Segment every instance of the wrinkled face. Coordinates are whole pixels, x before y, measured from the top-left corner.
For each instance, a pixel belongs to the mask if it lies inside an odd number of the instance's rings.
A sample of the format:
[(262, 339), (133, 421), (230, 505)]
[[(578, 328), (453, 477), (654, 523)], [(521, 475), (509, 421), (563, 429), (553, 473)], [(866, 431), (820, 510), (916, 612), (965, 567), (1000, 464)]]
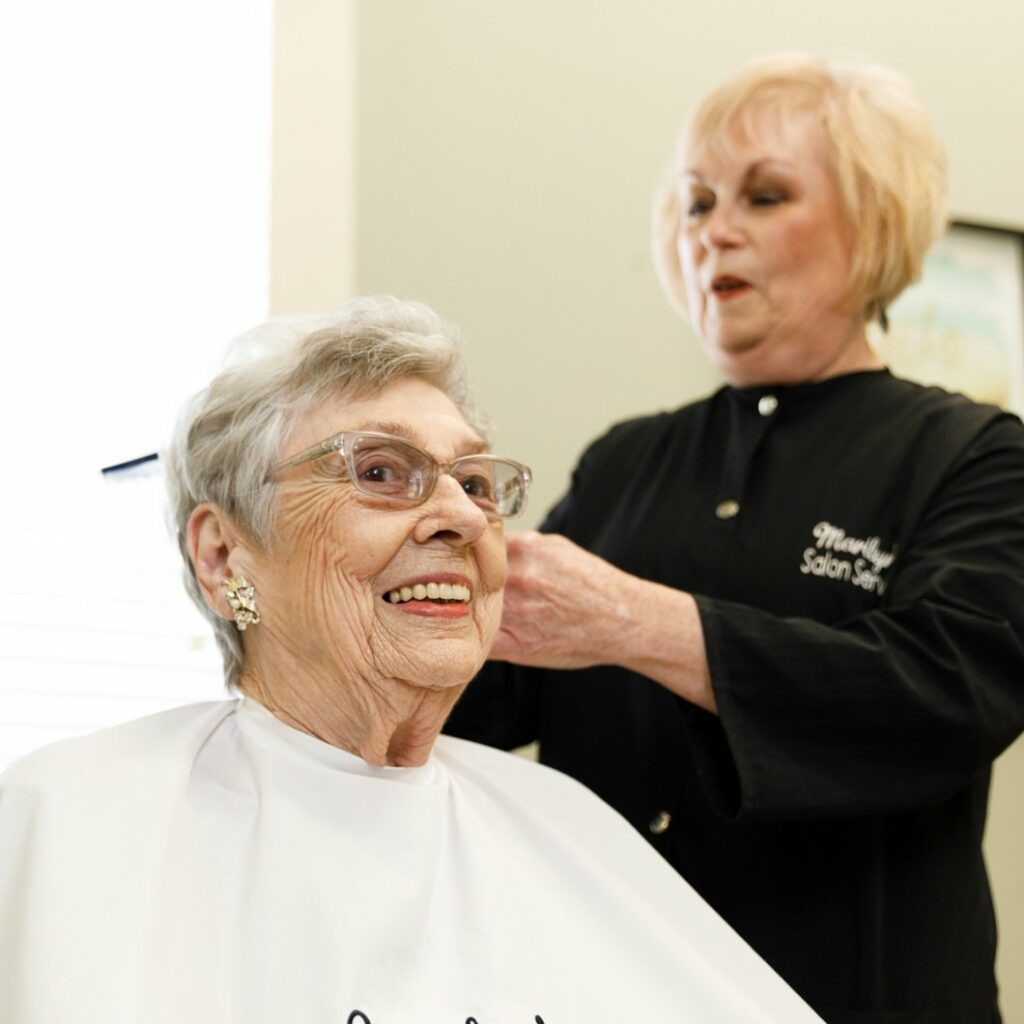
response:
[[(279, 514), (269, 551), (255, 553), (252, 574), (258, 588), (262, 618), (259, 641), (271, 658), (287, 652), (288, 661), (322, 677), (362, 681), (385, 689), (393, 679), (434, 690), (466, 684), (483, 662), (498, 628), (506, 566), (502, 522), (487, 518), (450, 475), (441, 475), (431, 498), (414, 508), (382, 507), (352, 487), (341, 455), (335, 454), (285, 470), (279, 484)], [(419, 378), (405, 378), (366, 400), (333, 399), (298, 420), (281, 455), (283, 459), (343, 430), (371, 430), (404, 436), (443, 464), (484, 447), (447, 395)], [(417, 600), (391, 604), (390, 592), (433, 583), (453, 585), (460, 600)]]
[(737, 123), (723, 137), (700, 141), (690, 148), (680, 186), (681, 221), (678, 248), (690, 313), (713, 362), (735, 384), (781, 383), (816, 379), (816, 369), (827, 366), (860, 328), (860, 317), (845, 307), (852, 242), (833, 175), (825, 160), (821, 131), (807, 115), (784, 122), (761, 112), (748, 135)]

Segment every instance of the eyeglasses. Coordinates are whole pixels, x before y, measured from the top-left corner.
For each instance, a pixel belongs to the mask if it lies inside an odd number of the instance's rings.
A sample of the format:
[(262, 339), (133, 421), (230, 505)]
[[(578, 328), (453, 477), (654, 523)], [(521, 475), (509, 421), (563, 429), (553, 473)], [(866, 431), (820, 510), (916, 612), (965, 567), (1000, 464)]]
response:
[(517, 516), (524, 510), (532, 476), (529, 468), (515, 461), (487, 454), (473, 454), (460, 457), (447, 464), (440, 464), (428, 454), (404, 439), (388, 434), (366, 431), (346, 431), (333, 436), (299, 453), (270, 470), (268, 479), (284, 470), (337, 452), (344, 457), (350, 481), (359, 492), (388, 505), (409, 507), (421, 504), (431, 496), (441, 474), (448, 474), (455, 478), (466, 495), (488, 515), (506, 518)]

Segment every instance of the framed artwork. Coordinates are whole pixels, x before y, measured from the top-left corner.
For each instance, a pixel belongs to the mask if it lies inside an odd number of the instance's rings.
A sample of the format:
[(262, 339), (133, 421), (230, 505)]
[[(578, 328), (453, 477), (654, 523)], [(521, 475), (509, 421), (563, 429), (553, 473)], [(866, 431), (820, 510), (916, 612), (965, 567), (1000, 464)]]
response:
[(1024, 231), (955, 220), (929, 253), (921, 280), (903, 293), (888, 311), (890, 324), (887, 334), (872, 324), (871, 340), (895, 375), (965, 394), (978, 401), (996, 404), (1024, 416)]

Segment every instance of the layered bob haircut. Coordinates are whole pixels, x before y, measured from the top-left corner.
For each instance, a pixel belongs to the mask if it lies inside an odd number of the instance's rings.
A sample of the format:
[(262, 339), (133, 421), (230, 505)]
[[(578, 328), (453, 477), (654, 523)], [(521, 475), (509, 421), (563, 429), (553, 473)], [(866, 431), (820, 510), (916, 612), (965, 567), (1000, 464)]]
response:
[(778, 117), (783, 125), (808, 116), (820, 125), (826, 155), (854, 241), (847, 299), (851, 312), (861, 310), (866, 320), (879, 319), (885, 325), (885, 308), (910, 284), (920, 277), (925, 252), (945, 227), (947, 186), (946, 157), (929, 119), (905, 78), (887, 69), (853, 62), (832, 63), (804, 54), (780, 54), (755, 61), (703, 98), (685, 125), (666, 179), (655, 195), (652, 216), (652, 248), (659, 279), (675, 309), (686, 313), (685, 291), (676, 243), (685, 216), (678, 191), (688, 157), (698, 146), (723, 144), (734, 127), (755, 137), (759, 117)]
[(166, 459), (171, 525), (185, 564), (184, 579), (189, 595), (212, 625), (223, 657), (227, 688), (236, 687), (243, 661), (242, 643), (235, 625), (215, 614), (204, 601), (188, 551), (187, 528), (192, 511), (205, 502), (223, 509), (252, 542), (265, 549), (273, 545), (276, 487), (267, 478), (268, 471), (287, 455), (284, 449), (296, 418), (326, 400), (339, 397), (357, 400), (374, 396), (394, 381), (409, 377), (421, 378), (448, 395), (480, 438), (489, 441), (489, 427), (472, 405), (456, 331), (426, 306), (386, 297), (358, 299), (331, 315), (275, 319), (243, 335), (232, 345), (226, 368), (185, 406)]

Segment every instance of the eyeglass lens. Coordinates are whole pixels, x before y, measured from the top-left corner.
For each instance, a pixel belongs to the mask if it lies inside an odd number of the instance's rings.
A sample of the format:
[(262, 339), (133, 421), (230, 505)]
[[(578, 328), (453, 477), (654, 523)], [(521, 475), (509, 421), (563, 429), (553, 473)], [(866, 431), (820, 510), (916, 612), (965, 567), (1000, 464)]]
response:
[[(433, 488), (438, 465), (424, 453), (398, 439), (361, 435), (352, 439), (349, 450), (350, 463), (353, 470), (353, 483), (362, 492), (389, 502), (414, 503), (425, 500)], [(515, 515), (520, 511), (525, 497), (522, 473), (516, 465), (500, 459), (468, 456), (457, 460), (450, 470), (466, 494), (485, 511), (502, 516)]]

